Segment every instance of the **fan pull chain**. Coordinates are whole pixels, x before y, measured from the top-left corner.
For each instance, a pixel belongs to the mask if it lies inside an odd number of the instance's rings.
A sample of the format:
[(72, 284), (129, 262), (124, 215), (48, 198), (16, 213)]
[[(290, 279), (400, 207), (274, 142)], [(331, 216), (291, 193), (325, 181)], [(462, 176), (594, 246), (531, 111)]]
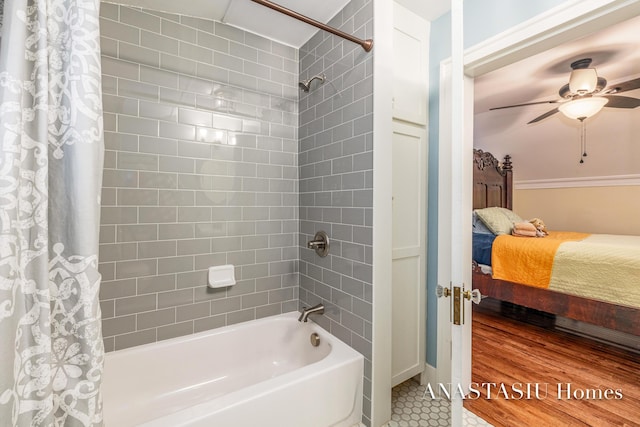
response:
[(587, 137), (586, 122), (585, 124), (583, 120), (583, 131), (584, 135), (583, 140), (583, 151), (582, 155), (583, 157), (587, 157)]
[(583, 165), (584, 161), (583, 157), (587, 157), (587, 151), (586, 153), (587, 146), (586, 131), (586, 127), (585, 118), (581, 118), (583, 119), (579, 119), (581, 123), (580, 134), (580, 152), (581, 154), (579, 163)]

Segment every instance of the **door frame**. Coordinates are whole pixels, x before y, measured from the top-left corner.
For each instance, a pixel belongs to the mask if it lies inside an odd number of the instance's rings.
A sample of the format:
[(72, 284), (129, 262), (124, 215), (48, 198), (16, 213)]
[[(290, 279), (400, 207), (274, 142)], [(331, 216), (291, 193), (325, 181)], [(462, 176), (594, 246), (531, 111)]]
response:
[[(590, 34), (640, 14), (640, 0), (570, 0), (466, 50), (463, 57), (464, 78), (462, 122), (465, 126), (461, 147), (440, 150), (440, 168), (452, 164), (452, 155), (461, 151), (471, 156), (473, 145), (473, 109), (474, 99), (473, 86), (475, 77), (485, 74), (573, 39)], [(460, 363), (461, 371), (454, 366), (438, 361), (436, 372), (438, 379), (452, 378), (454, 383), (460, 378), (462, 386), (471, 381), (471, 358), (470, 335), (471, 329), (469, 321), (468, 332), (461, 331), (448, 338), (451, 342), (453, 364)], [(439, 207), (439, 221), (446, 217), (447, 223), (439, 224), (439, 229), (449, 226), (448, 232), (439, 231), (439, 236), (451, 236), (452, 210), (470, 205), (472, 198), (471, 168), (469, 164), (468, 170), (447, 171), (449, 180), (464, 180), (461, 197), (463, 201)], [(450, 58), (441, 62), (440, 87), (440, 106), (452, 106), (452, 92), (441, 88), (451, 88), (451, 65)], [(452, 140), (450, 127), (453, 120), (451, 108), (440, 108), (440, 141)], [(438, 344), (448, 339), (440, 340), (441, 333), (451, 333), (452, 328), (447, 325), (438, 327)], [(450, 190), (451, 183), (439, 180), (439, 193)], [(463, 281), (471, 277), (471, 263), (464, 264)], [(471, 247), (470, 232), (465, 234), (463, 248)], [(471, 313), (471, 302), (464, 299), (464, 312)], [(448, 354), (438, 347), (438, 359)], [(470, 216), (462, 218), (462, 224), (470, 223)], [(439, 268), (448, 268), (439, 262)], [(444, 177), (441, 169), (440, 178)], [(463, 250), (462, 256), (468, 251)], [(438, 282), (444, 286), (448, 284)]]
[[(392, 170), (391, 160), (392, 148), (390, 141), (392, 133), (392, 92), (393, 74), (392, 63), (387, 59), (393, 57), (393, 2), (373, 0), (375, 46), (373, 60), (374, 85), (373, 110), (374, 117), (373, 124), (373, 222), (372, 321), (372, 355), (371, 372), (365, 371), (365, 396), (370, 393), (371, 426), (380, 427), (391, 419), (391, 322), (392, 318), (391, 307), (392, 286), (391, 264), (392, 214), (391, 200), (392, 196), (391, 180)], [(366, 375), (370, 375), (371, 382), (367, 384)]]

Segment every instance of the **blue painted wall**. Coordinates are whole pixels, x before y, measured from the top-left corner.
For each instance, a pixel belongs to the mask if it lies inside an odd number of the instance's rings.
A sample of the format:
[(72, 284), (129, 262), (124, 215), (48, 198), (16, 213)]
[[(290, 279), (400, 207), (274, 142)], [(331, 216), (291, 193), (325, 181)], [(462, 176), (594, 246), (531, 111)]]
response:
[[(451, 48), (451, 15), (447, 13), (431, 23), (430, 48), (430, 62), (429, 79), (430, 83), (429, 106), (429, 152), (428, 189), (429, 193), (428, 212), (428, 239), (427, 292), (428, 296), (427, 319), (427, 363), (435, 367), (437, 358), (436, 344), (437, 340), (437, 300), (434, 296), (437, 284), (438, 220), (438, 194), (439, 116), (439, 91), (440, 77), (439, 72), (440, 62), (450, 56)], [(565, 0), (540, 0), (536, 1), (512, 0), (464, 0), (464, 45), (466, 49), (479, 43), (560, 4), (565, 3)]]

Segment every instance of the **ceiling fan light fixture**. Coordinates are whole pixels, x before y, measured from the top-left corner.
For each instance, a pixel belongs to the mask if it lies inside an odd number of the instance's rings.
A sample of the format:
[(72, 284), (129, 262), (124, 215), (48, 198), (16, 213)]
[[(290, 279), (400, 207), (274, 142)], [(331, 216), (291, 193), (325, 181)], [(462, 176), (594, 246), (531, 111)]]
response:
[(570, 93), (583, 95), (587, 93), (591, 93), (595, 91), (597, 86), (598, 80), (596, 69), (592, 68), (587, 68), (583, 69), (574, 69), (571, 73), (569, 83)]
[(609, 101), (607, 98), (601, 97), (588, 97), (576, 99), (562, 104), (557, 108), (566, 116), (571, 119), (584, 120), (598, 113)]

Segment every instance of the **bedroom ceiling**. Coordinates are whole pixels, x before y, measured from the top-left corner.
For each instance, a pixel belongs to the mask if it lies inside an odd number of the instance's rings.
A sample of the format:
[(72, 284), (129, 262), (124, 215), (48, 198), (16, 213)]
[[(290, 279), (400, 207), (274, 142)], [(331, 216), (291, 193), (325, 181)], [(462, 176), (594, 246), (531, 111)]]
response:
[[(596, 33), (565, 44), (479, 77), (475, 79), (474, 145), (500, 156), (510, 153), (520, 168), (514, 168), (516, 181), (529, 180), (640, 174), (640, 146), (637, 142), (640, 129), (640, 107), (633, 109), (606, 108), (586, 121), (589, 157), (584, 165), (579, 165), (579, 127), (577, 120), (571, 120), (558, 113), (539, 122), (528, 125), (529, 121), (554, 108), (558, 104), (544, 104), (489, 111), (489, 108), (538, 101), (559, 99), (558, 90), (567, 83), (571, 71), (570, 63), (580, 58), (591, 58), (599, 76), (606, 78), (609, 85), (640, 77), (640, 15)], [(640, 90), (633, 90), (620, 95), (640, 98)]]
[[(181, 1), (169, 0), (109, 0), (109, 2), (167, 12), (211, 19), (229, 24), (296, 48), (300, 47), (314, 35), (318, 30), (314, 27), (291, 18), (248, 0), (185, 0)], [(304, 0), (272, 0), (276, 3), (319, 21), (326, 23), (348, 4), (350, 0), (328, 0), (316, 1)], [(445, 13), (449, 8), (449, 0), (398, 0), (399, 3), (430, 21)]]
[(596, 68), (599, 76), (605, 77), (610, 84), (635, 76), (640, 75), (640, 16), (639, 16), (589, 36), (562, 45), (477, 78), (475, 84), (475, 113), (483, 113), (493, 107), (537, 101), (558, 99), (558, 89), (567, 82), (571, 71), (570, 64), (575, 60), (588, 57), (593, 59), (591, 66)]

